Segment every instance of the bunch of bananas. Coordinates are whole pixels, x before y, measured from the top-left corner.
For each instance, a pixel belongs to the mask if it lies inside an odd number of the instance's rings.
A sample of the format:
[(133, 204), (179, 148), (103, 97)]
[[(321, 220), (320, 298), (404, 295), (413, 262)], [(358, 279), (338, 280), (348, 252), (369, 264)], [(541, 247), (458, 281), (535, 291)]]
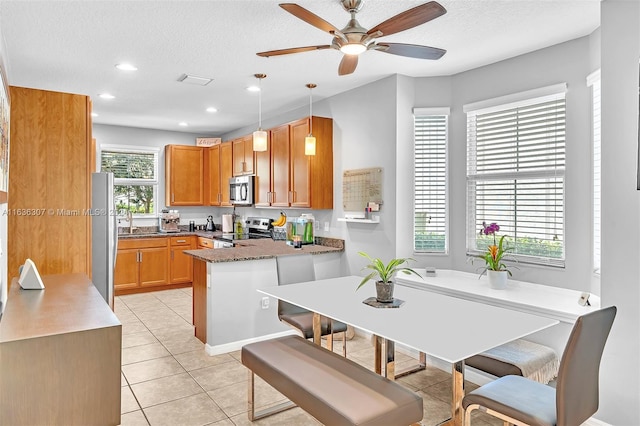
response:
[(271, 224), (275, 227), (280, 227), (285, 225), (287, 221), (287, 218), (285, 213), (281, 211), (280, 213), (280, 217)]

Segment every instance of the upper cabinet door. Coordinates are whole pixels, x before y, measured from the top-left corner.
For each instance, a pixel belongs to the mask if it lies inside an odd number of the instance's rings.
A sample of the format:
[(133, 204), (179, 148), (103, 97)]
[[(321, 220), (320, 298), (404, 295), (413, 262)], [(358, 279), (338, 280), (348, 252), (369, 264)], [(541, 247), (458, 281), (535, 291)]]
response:
[(231, 206), (229, 186), (229, 180), (233, 175), (233, 169), (232, 142), (225, 142), (220, 145), (220, 168), (221, 194), (221, 206)]
[(272, 206), (281, 207), (286, 207), (290, 206), (290, 196), (289, 192), (290, 188), (290, 126), (287, 124), (271, 129), (271, 195), (270, 199)]
[(271, 186), (272, 182), (271, 175), (271, 162), (272, 132), (268, 132), (267, 151), (257, 152), (254, 153), (254, 169), (255, 173), (254, 196), (254, 203), (256, 207), (265, 207), (271, 205)]
[(252, 135), (249, 135), (233, 140), (233, 176), (245, 175), (254, 173), (254, 164), (253, 141)]
[(312, 203), (311, 196), (311, 169), (310, 156), (305, 155), (305, 139), (309, 132), (309, 123), (308, 119), (302, 119), (291, 124), (290, 127), (290, 175), (291, 189), (289, 197), (290, 207), (310, 208)]
[(206, 182), (205, 187), (207, 191), (207, 205), (220, 206), (222, 201), (222, 189), (220, 171), (220, 157), (221, 159), (220, 151), (221, 145), (216, 145), (205, 149), (205, 176)]
[(204, 151), (203, 147), (175, 145), (166, 145), (165, 150), (165, 201), (167, 206), (204, 206)]

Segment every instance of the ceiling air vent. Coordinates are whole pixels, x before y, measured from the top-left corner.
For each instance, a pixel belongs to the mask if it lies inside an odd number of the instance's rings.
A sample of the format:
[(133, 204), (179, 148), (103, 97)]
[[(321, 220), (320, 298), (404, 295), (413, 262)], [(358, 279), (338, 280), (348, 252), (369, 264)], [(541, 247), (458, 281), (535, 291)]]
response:
[(184, 74), (179, 77), (177, 81), (185, 83), (203, 86), (205, 86), (214, 80), (211, 78), (200, 77), (192, 75)]

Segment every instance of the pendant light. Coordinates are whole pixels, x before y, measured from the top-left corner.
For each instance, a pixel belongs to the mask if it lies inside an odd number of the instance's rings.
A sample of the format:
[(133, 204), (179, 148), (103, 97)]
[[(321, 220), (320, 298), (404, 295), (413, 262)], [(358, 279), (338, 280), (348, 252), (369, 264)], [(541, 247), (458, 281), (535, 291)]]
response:
[(318, 86), (315, 84), (310, 83), (305, 86), (309, 89), (310, 96), (309, 109), (310, 110), (309, 115), (310, 131), (309, 135), (305, 139), (305, 155), (312, 156), (316, 154), (316, 138), (312, 134), (312, 89)]
[(261, 129), (261, 80), (266, 78), (266, 74), (255, 74), (254, 76), (258, 79), (259, 87), (259, 125), (257, 130), (253, 132), (253, 151), (267, 151), (267, 132)]

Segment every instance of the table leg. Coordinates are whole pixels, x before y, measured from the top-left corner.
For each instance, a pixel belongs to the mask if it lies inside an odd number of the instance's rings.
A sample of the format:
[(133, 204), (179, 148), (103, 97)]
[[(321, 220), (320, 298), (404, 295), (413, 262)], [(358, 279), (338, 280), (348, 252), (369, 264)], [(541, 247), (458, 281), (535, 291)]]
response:
[(465, 396), (464, 383), (464, 375), (465, 365), (464, 360), (452, 364), (452, 371), (453, 390), (452, 395), (452, 418), (454, 426), (463, 426), (463, 421), (464, 411), (462, 405), (462, 400)]
[(374, 368), (376, 374), (381, 375), (382, 373), (382, 338), (381, 338), (373, 334), (374, 346)]
[(313, 315), (313, 342), (318, 345), (321, 345), (321, 315), (318, 313), (314, 312)]
[(395, 342), (391, 340), (384, 339), (385, 352), (384, 365), (384, 376), (391, 380), (395, 380)]

